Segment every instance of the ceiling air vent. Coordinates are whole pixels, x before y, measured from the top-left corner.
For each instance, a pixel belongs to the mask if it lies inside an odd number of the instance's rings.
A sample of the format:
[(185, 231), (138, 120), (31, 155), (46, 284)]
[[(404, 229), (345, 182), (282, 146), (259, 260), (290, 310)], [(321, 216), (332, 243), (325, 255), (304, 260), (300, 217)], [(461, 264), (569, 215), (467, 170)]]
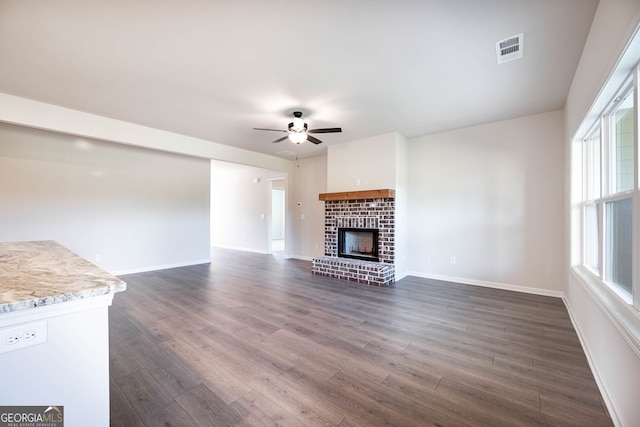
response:
[(523, 57), (523, 39), (524, 33), (519, 34), (495, 43), (496, 48), (497, 60), (498, 64), (500, 64), (521, 58)]

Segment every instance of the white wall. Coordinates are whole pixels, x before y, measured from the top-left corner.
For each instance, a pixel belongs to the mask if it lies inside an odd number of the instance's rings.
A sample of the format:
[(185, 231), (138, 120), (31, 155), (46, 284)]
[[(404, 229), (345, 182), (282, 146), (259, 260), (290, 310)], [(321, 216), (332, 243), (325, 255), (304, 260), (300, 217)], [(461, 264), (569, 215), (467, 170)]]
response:
[[(108, 271), (117, 274), (209, 261), (209, 161), (84, 138), (0, 123), (0, 241), (54, 240)], [(96, 255), (101, 255), (101, 260), (96, 262)]]
[[(408, 259), (410, 274), (559, 296), (563, 288), (562, 262), (564, 253), (563, 183), (563, 112), (558, 111), (416, 138), (409, 140), (408, 209), (409, 236)], [(456, 257), (456, 264), (451, 264), (450, 257)]]
[(399, 280), (408, 274), (408, 255), (409, 235), (410, 231), (408, 221), (408, 210), (409, 206), (408, 193), (408, 143), (405, 137), (396, 133), (395, 174), (395, 189), (396, 193), (395, 202), (395, 246), (394, 244), (395, 256), (394, 264), (395, 266), (396, 280)]
[(324, 234), (325, 230), (324, 213), (324, 202), (318, 200), (319, 193), (327, 193), (327, 156), (318, 156), (298, 161), (294, 169), (290, 196), (288, 200), (289, 214), (291, 229), (287, 236), (292, 236), (290, 256), (299, 259), (307, 260), (324, 255)]
[(378, 189), (396, 189), (396, 166), (397, 132), (377, 136), (329, 146), (327, 150), (327, 192), (360, 191)]
[(32, 128), (43, 129), (96, 139), (209, 159), (215, 159), (277, 170), (288, 171), (292, 164), (289, 160), (200, 139), (109, 118), (14, 96), (0, 92), (0, 121)]
[(601, 0), (599, 5), (572, 84), (565, 108), (565, 119), (566, 127), (565, 150), (567, 154), (565, 182), (567, 196), (565, 208), (568, 226), (565, 239), (572, 248), (565, 255), (565, 300), (573, 321), (612, 417), (617, 426), (640, 426), (640, 407), (637, 402), (640, 380), (640, 355), (633, 349), (639, 347), (637, 330), (640, 330), (640, 323), (637, 312), (619, 309), (612, 302), (615, 298), (602, 298), (607, 294), (601, 285), (590, 283), (574, 271), (572, 265), (579, 263), (581, 222), (580, 210), (575, 208), (579, 200), (580, 178), (579, 152), (572, 152), (573, 138), (580, 124), (608, 79), (617, 80), (617, 76), (611, 74), (624, 49), (640, 23), (640, 2), (633, 0)]
[(269, 253), (271, 233), (271, 187), (268, 178), (283, 177), (283, 172), (218, 161), (211, 161), (211, 245), (216, 246), (261, 253)]

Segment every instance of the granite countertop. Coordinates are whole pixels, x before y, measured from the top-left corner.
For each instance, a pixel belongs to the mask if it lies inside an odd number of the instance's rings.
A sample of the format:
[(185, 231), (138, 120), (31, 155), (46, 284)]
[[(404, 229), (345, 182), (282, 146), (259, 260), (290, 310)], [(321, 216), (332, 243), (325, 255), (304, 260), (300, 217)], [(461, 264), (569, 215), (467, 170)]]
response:
[(34, 241), (26, 242), (0, 243), (0, 314), (49, 305), (124, 291), (126, 287), (126, 283), (53, 241)]

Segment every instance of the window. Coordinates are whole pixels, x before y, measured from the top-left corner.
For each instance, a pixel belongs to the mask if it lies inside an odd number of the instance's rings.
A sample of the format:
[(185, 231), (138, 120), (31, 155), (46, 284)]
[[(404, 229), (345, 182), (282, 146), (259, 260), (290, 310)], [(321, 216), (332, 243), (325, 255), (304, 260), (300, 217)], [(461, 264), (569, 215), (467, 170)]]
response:
[(625, 301), (640, 309), (640, 290), (634, 290), (633, 275), (640, 275), (639, 267), (634, 265), (633, 253), (634, 241), (637, 248), (640, 241), (640, 236), (633, 236), (634, 218), (640, 218), (640, 212), (634, 212), (634, 199), (639, 198), (637, 162), (638, 151), (637, 130), (638, 116), (636, 105), (637, 79), (633, 79), (633, 83), (611, 101), (607, 110), (602, 112), (590, 135), (583, 143), (583, 264)]
[(593, 271), (598, 274), (600, 270), (599, 261), (600, 212), (599, 202), (601, 191), (600, 168), (600, 152), (601, 148), (600, 139), (600, 128), (598, 127), (593, 133), (591, 137), (585, 141), (584, 176), (584, 188), (585, 192), (584, 197), (584, 256), (585, 264)]
[(585, 264), (593, 271), (598, 275), (600, 270), (599, 263), (599, 238), (600, 232), (599, 209), (599, 205), (595, 203), (590, 203), (585, 205), (585, 228), (584, 232), (585, 242), (585, 252), (584, 256)]
[(614, 102), (618, 104), (616, 108), (610, 116), (610, 124), (611, 128), (610, 139), (609, 169), (610, 173), (609, 177), (611, 184), (610, 193), (617, 193), (633, 189), (634, 176), (633, 165), (634, 161), (633, 144), (634, 140), (633, 97), (630, 93), (623, 99), (616, 99)]
[(631, 280), (632, 272), (632, 198), (627, 198), (606, 203), (606, 210), (605, 255), (605, 280), (617, 286), (630, 297), (632, 293), (632, 284)]
[(600, 140), (600, 128), (598, 127), (591, 137), (585, 141), (585, 191), (586, 189), (585, 198), (586, 201), (595, 201), (599, 199), (601, 195), (600, 158), (601, 147)]

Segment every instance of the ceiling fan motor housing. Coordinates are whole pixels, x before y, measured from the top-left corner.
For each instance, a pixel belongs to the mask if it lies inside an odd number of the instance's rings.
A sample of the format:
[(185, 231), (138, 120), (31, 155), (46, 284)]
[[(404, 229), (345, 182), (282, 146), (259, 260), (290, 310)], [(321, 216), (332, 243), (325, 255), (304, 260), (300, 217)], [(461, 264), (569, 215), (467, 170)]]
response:
[(288, 128), (289, 132), (296, 132), (300, 133), (302, 132), (306, 132), (308, 128), (308, 126), (306, 123), (302, 123), (303, 126), (296, 126), (297, 123), (295, 122), (290, 122)]

